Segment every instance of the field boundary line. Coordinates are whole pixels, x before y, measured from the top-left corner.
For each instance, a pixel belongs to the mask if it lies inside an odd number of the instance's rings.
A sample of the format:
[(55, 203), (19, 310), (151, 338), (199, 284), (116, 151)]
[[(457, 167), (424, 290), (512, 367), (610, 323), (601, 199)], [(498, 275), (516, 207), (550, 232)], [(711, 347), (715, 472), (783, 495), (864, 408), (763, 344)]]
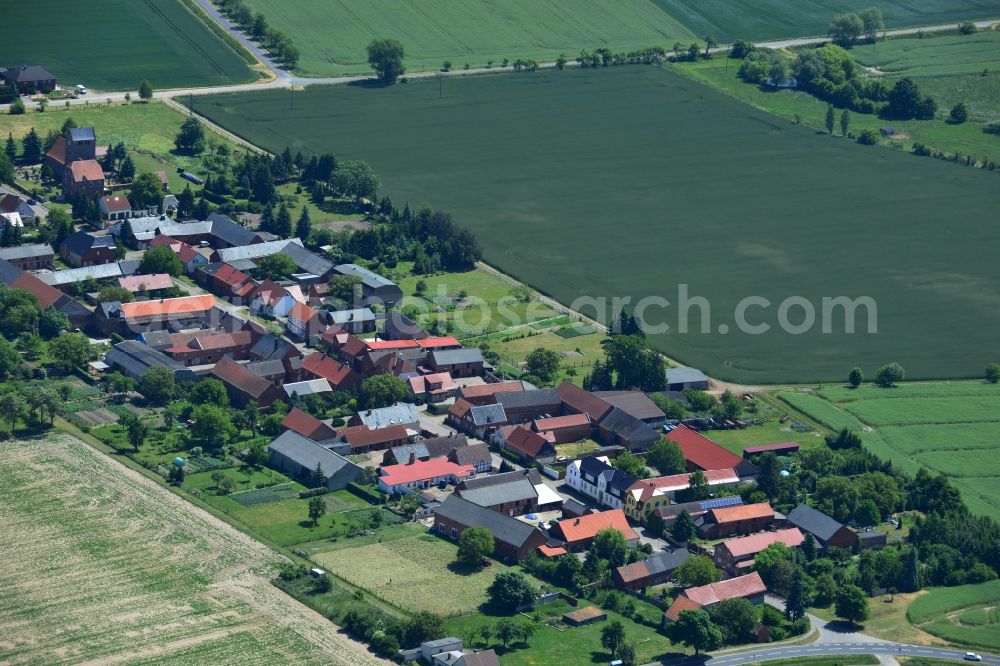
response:
[(164, 104), (183, 114), (195, 117), (204, 125), (216, 134), (223, 137), (256, 153), (260, 154), (271, 155), (269, 152), (232, 132), (221, 127), (207, 118), (183, 105), (174, 98), (164, 96), (162, 100)]

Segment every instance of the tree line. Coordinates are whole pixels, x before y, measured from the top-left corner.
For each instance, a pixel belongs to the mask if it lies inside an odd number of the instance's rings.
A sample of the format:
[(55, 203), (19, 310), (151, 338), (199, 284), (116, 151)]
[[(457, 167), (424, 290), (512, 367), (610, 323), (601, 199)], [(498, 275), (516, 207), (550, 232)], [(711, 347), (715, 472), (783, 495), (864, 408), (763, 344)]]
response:
[(300, 51), (285, 33), (269, 25), (263, 14), (259, 12), (254, 12), (241, 0), (216, 0), (216, 3), (222, 11), (256, 41), (266, 47), (272, 56), (290, 68), (294, 68), (297, 64), (301, 55)]

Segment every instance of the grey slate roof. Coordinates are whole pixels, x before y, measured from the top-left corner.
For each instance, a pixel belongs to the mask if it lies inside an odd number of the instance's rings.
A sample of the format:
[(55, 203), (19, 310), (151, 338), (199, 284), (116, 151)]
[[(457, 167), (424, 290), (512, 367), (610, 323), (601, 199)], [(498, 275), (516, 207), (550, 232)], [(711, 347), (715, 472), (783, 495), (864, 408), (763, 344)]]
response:
[(352, 275), (360, 278), (364, 286), (373, 289), (396, 285), (392, 281), (366, 268), (353, 264), (342, 264), (335, 267), (336, 272), (342, 275)]
[(668, 368), (666, 372), (668, 384), (680, 383), (707, 382), (708, 378), (703, 372), (695, 368), (685, 367), (679, 367), (675, 368)]
[(512, 502), (537, 498), (538, 494), (531, 482), (524, 475), (517, 478), (512, 478), (504, 483), (468, 488), (458, 491), (461, 497), (478, 505), (487, 507)]
[(548, 388), (544, 389), (496, 393), (496, 397), (497, 403), (502, 404), (505, 409), (535, 407), (541, 407), (553, 405), (560, 405), (561, 401), (558, 391), (553, 388)]
[(612, 405), (641, 420), (654, 419), (664, 419), (665, 415), (646, 394), (640, 391), (595, 391), (594, 394)]
[(787, 515), (788, 522), (801, 529), (812, 534), (824, 543), (834, 536), (837, 531), (845, 526), (824, 513), (801, 503)]
[(299, 245), (290, 242), (284, 249), (282, 253), (290, 257), (300, 269), (308, 273), (318, 276), (323, 276), (330, 272), (334, 267), (333, 263)]
[(38, 81), (55, 80), (57, 77), (49, 72), (43, 67), (38, 65), (33, 65), (29, 66), (15, 67), (4, 70), (3, 75), (10, 80), (20, 82)]
[(6, 260), (31, 258), (45, 256), (54, 255), (52, 248), (46, 243), (34, 244), (3, 248), (0, 248), (0, 259)]
[(629, 414), (621, 408), (615, 407), (600, 422), (601, 427), (631, 442), (656, 442), (660, 437), (659, 433), (644, 422)]
[(482, 363), (484, 361), (481, 350), (477, 347), (469, 348), (441, 350), (434, 350), (430, 355), (435, 365), (445, 365), (468, 364)]
[(335, 311), (327, 311), (330, 323), (338, 325), (361, 322), (376, 321), (376, 315), (369, 307), (363, 308)]
[(102, 264), (38, 274), (37, 277), (47, 284), (54, 286), (79, 282), (91, 277), (97, 280), (117, 278), (124, 276), (118, 263), (113, 263)]
[(285, 374), (285, 369), (281, 360), (266, 360), (247, 364), (247, 370), (260, 377), (271, 377)]
[(498, 513), (452, 494), (439, 506), (435, 510), (435, 514), (454, 521), (465, 526), (472, 526), (477, 525), (485, 527), (491, 532), (495, 540), (520, 548), (539, 528), (508, 516)]
[(359, 411), (358, 415), (363, 424), (372, 430), (398, 425), (418, 423), (419, 417), (415, 405), (408, 403), (397, 403), (391, 406), (377, 409)]
[(17, 267), (8, 261), (0, 258), (0, 282), (7, 284), (11, 283), (25, 271)]
[(63, 243), (67, 250), (78, 255), (82, 255), (92, 248), (111, 247), (115, 247), (114, 237), (106, 236), (97, 237), (82, 231), (78, 231), (65, 239)]
[(397, 463), (407, 463), (412, 452), (418, 459), (442, 457), (447, 455), (453, 450), (468, 447), (468, 440), (463, 435), (454, 437), (436, 437), (417, 441), (413, 443), (391, 448), (391, 453)]
[(501, 424), (507, 422), (507, 417), (503, 405), (499, 404), (488, 404), (490, 405), (474, 406), (470, 409), (469, 415), (475, 426), (487, 426), (493, 424)]
[(289, 351), (295, 349), (293, 344), (271, 333), (268, 333), (261, 337), (251, 348), (250, 353), (261, 360), (282, 360)]
[(214, 211), (208, 217), (207, 221), (211, 223), (211, 231), (212, 235), (233, 246), (246, 245), (252, 243), (255, 237), (255, 233), (243, 227), (227, 216)]
[(109, 351), (104, 360), (110, 365), (120, 367), (129, 375), (135, 377), (140, 377), (147, 368), (154, 367), (165, 367), (177, 373), (186, 369), (183, 365), (162, 353), (136, 340), (129, 340), (117, 344)]
[(318, 463), (327, 479), (331, 478), (344, 467), (357, 466), (336, 453), (312, 440), (305, 437), (291, 430), (287, 430), (268, 445), (269, 450), (278, 452), (307, 469), (314, 470)]
[(224, 248), (216, 250), (219, 260), (228, 263), (249, 259), (260, 259), (283, 251), (287, 245), (292, 244), (302, 245), (302, 241), (297, 238), (294, 239), (273, 241), (255, 244)]
[(93, 127), (78, 127), (69, 129), (69, 137), (71, 142), (84, 141), (96, 141), (96, 135)]
[(458, 465), (470, 465), (477, 466), (482, 463), (488, 463), (492, 464), (492, 460), (488, 445), (484, 443), (480, 443), (457, 448), (450, 455)]
[(588, 456), (580, 460), (580, 469), (581, 475), (586, 474), (595, 477), (595, 479), (601, 474), (606, 471), (613, 469), (612, 466), (595, 456)]

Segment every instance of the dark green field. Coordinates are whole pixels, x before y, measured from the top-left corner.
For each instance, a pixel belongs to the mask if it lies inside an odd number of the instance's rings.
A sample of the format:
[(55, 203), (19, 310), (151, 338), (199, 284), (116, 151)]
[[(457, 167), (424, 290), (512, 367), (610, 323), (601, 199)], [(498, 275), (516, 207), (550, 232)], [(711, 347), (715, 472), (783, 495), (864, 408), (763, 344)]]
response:
[(832, 17), (836, 14), (850, 11), (855, 12), (871, 6), (880, 7), (888, 28), (945, 24), (962, 20), (990, 18), (1000, 16), (1000, 0), (813, 0), (806, 2), (781, 0), (651, 0), (697, 35), (713, 34), (722, 41), (727, 42), (737, 39), (777, 39), (801, 36), (825, 35)]
[(0, 66), (11, 67), (27, 64), (40, 64), (57, 76), (64, 87), (82, 84), (95, 90), (136, 90), (142, 78), (148, 79), (155, 88), (199, 87), (251, 81), (256, 78), (243, 59), (177, 0), (44, 0), (38, 1), (0, 0), (0, 16), (5, 27), (0, 42)]
[[(714, 375), (749, 383), (842, 379), (852, 365), (861, 364), (869, 374), (889, 359), (903, 362), (912, 377), (978, 376), (985, 362), (1000, 359), (1000, 278), (996, 258), (1000, 182), (996, 174), (832, 138), (753, 109), (692, 81), (651, 66), (612, 70), (552, 72), (447, 80), (440, 100), (437, 81), (412, 82), (386, 89), (344, 86), (280, 92), (195, 98), (197, 112), (270, 149), (333, 150), (339, 157), (367, 159), (383, 176), (386, 191), (398, 205), (428, 203), (451, 212), (480, 236), (489, 262), (568, 304), (580, 296), (664, 296), (676, 305), (647, 312), (653, 321), (667, 319), (674, 331), (651, 338), (659, 348)], [(794, 335), (777, 331), (777, 304), (791, 296), (806, 296), (821, 317), (821, 297), (872, 296), (878, 303), (878, 335), (868, 335), (863, 310), (856, 335), (822, 333), (818, 322), (810, 333)], [(711, 333), (701, 334), (698, 308), (691, 309), (691, 333), (678, 334), (677, 284), (711, 301)], [(773, 303), (769, 309), (751, 308), (749, 321), (770, 323), (772, 331), (761, 336), (733, 332), (736, 303), (748, 296), (764, 296)], [(842, 317), (834, 316), (832, 329), (843, 331)], [(731, 328), (726, 336), (717, 332), (720, 323)], [(796, 323), (802, 318), (797, 308), (789, 318)]]

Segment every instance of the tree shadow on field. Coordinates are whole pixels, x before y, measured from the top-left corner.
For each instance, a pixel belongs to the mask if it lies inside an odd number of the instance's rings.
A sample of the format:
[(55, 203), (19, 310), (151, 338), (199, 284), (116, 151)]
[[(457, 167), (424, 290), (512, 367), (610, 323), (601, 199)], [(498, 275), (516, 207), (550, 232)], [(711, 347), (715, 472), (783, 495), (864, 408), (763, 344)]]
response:
[(396, 82), (387, 82), (373, 76), (365, 79), (348, 82), (348, 86), (363, 88), (376, 89), (391, 87)]
[(481, 566), (472, 566), (456, 561), (448, 563), (447, 567), (450, 572), (460, 576), (469, 576), (481, 571), (487, 567)]

